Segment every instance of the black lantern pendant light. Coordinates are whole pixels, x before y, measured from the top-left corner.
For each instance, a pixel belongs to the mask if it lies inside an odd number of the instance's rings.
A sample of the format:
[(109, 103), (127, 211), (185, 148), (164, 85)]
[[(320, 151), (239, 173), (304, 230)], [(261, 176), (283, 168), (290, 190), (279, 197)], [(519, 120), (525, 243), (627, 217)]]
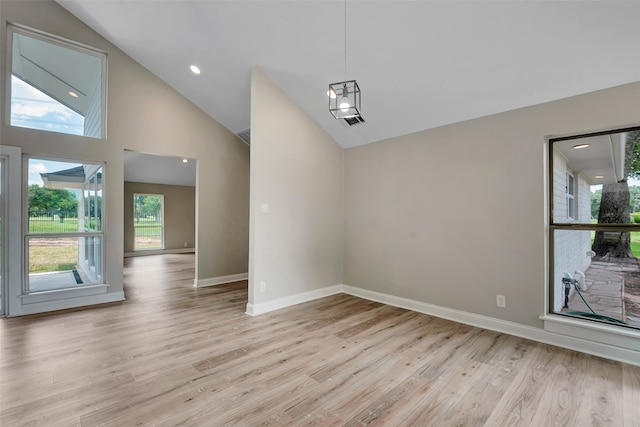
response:
[(345, 81), (338, 82), (330, 84), (328, 93), (329, 97), (329, 112), (337, 119), (342, 119), (357, 118), (361, 117), (361, 92), (356, 80), (346, 80), (347, 72), (347, 17), (346, 0), (344, 2), (344, 47)]

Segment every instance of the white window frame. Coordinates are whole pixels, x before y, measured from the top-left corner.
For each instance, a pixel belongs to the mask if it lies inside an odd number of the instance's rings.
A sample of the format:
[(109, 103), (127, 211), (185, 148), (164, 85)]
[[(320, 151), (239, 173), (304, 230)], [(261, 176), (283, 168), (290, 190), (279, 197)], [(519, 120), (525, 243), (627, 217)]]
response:
[(20, 301), (19, 297), (22, 272), (21, 227), (14, 224), (21, 224), (21, 205), (20, 201), (22, 197), (21, 187), (22, 177), (22, 152), (20, 147), (1, 145), (0, 150), (1, 154), (5, 159), (4, 169), (5, 176), (3, 181), (6, 191), (4, 198), (5, 206), (4, 229), (2, 236), (4, 249), (3, 254), (5, 258), (5, 276), (3, 293), (4, 315), (9, 315), (20, 311)]
[[(22, 277), (19, 297), (22, 299), (22, 304), (39, 303), (74, 297), (88, 296), (106, 292), (108, 287), (105, 269), (106, 257), (106, 215), (105, 202), (106, 197), (105, 172), (106, 166), (104, 162), (94, 161), (87, 161), (64, 158), (56, 158), (34, 155), (24, 155), (22, 169), (23, 169), (22, 192), (23, 204), (22, 215), (22, 235), (23, 249)], [(102, 172), (102, 206), (101, 227), (100, 231), (86, 231), (55, 233), (45, 233), (29, 234), (28, 174), (30, 159), (37, 159), (53, 161), (96, 165)], [(47, 291), (30, 292), (29, 287), (29, 238), (55, 238), (59, 237), (73, 237), (77, 238), (92, 237), (100, 237), (102, 247), (100, 257), (101, 269), (99, 282), (90, 283), (85, 285), (72, 288), (64, 288)]]
[[(133, 248), (134, 252), (153, 251), (165, 250), (165, 223), (164, 219), (165, 214), (164, 210), (165, 204), (165, 198), (164, 194), (160, 193), (137, 193), (137, 192), (133, 194), (133, 218), (134, 240)], [(135, 209), (135, 200), (136, 196), (152, 196), (161, 198), (160, 214), (161, 218), (161, 243), (160, 247), (152, 248), (136, 248), (136, 228), (146, 228), (146, 226), (136, 226)]]
[[(61, 37), (21, 25), (13, 23), (7, 23), (7, 72), (5, 78), (5, 107), (5, 122), (7, 126), (11, 126), (11, 101), (12, 97), (11, 88), (11, 81), (13, 66), (12, 60), (13, 56), (13, 34), (19, 34), (80, 52), (100, 58), (102, 66), (101, 73), (101, 123), (100, 136), (95, 138), (100, 139), (106, 139), (107, 135), (107, 84), (108, 80), (107, 73), (107, 68), (108, 56), (107, 52)], [(94, 138), (90, 136), (82, 136), (89, 138)]]
[(567, 170), (566, 175), (566, 196), (567, 220), (574, 220), (577, 218), (576, 205), (576, 183), (574, 174), (571, 171)]
[(553, 142), (596, 135), (624, 132), (639, 128), (634, 127), (615, 129), (583, 135), (578, 134), (559, 137), (547, 137), (546, 142), (548, 154), (547, 161), (548, 174), (547, 189), (547, 221), (549, 225), (546, 231), (547, 237), (545, 247), (548, 261), (547, 266), (547, 280), (545, 288), (545, 313), (538, 318), (543, 322), (545, 331), (553, 334), (546, 337), (552, 341), (557, 337), (562, 346), (575, 349), (592, 354), (601, 355), (617, 360), (624, 361), (636, 360), (640, 350), (640, 330), (576, 317), (571, 317), (554, 312), (554, 272), (553, 267), (554, 263), (553, 240), (554, 230), (586, 230), (597, 229), (613, 231), (640, 231), (640, 227), (635, 224), (607, 224), (601, 225), (577, 224), (572, 221), (555, 221), (553, 215), (554, 209)]
[(1, 218), (0, 225), (0, 243), (1, 247), (0, 266), (0, 317), (5, 315), (6, 309), (6, 301), (8, 293), (6, 284), (7, 280), (7, 267), (8, 259), (7, 254), (9, 245), (6, 236), (8, 230), (7, 223), (8, 210), (7, 209), (7, 193), (8, 187), (7, 183), (8, 175), (7, 166), (8, 168), (9, 158), (2, 153), (0, 156), (0, 211)]

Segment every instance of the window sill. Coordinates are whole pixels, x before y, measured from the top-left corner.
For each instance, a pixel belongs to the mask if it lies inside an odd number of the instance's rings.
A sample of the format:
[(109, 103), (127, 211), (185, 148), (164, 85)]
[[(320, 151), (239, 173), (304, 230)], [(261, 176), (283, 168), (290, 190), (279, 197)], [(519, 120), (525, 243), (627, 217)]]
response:
[(106, 293), (109, 287), (107, 284), (98, 284), (94, 285), (89, 285), (78, 288), (68, 288), (45, 291), (19, 295), (23, 304), (42, 303), (57, 300), (81, 297), (97, 295)]
[(548, 314), (539, 317), (544, 323), (544, 330), (563, 335), (599, 343), (636, 351), (640, 351), (640, 331), (628, 328), (598, 323), (593, 321), (579, 319), (560, 315)]

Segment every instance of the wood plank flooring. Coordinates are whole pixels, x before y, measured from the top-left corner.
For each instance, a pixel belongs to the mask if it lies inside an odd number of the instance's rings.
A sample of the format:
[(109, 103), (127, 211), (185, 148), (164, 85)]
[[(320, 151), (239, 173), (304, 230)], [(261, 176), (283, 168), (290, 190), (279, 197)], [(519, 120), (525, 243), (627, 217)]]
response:
[(253, 318), (244, 314), (247, 298), (247, 282), (193, 289), (194, 257), (185, 254), (129, 258), (124, 261), (126, 302), (90, 309), (0, 320), (0, 426), (227, 426), (624, 426), (640, 426), (640, 368), (468, 326), (345, 295), (336, 295)]

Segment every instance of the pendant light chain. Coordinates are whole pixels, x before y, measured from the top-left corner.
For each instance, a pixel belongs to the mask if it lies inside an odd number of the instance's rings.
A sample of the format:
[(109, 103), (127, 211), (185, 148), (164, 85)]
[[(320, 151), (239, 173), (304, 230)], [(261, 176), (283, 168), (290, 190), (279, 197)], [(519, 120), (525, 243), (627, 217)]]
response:
[(347, 2), (348, 1), (344, 0), (344, 53), (345, 59), (344, 57), (345, 77), (345, 82), (347, 79)]

